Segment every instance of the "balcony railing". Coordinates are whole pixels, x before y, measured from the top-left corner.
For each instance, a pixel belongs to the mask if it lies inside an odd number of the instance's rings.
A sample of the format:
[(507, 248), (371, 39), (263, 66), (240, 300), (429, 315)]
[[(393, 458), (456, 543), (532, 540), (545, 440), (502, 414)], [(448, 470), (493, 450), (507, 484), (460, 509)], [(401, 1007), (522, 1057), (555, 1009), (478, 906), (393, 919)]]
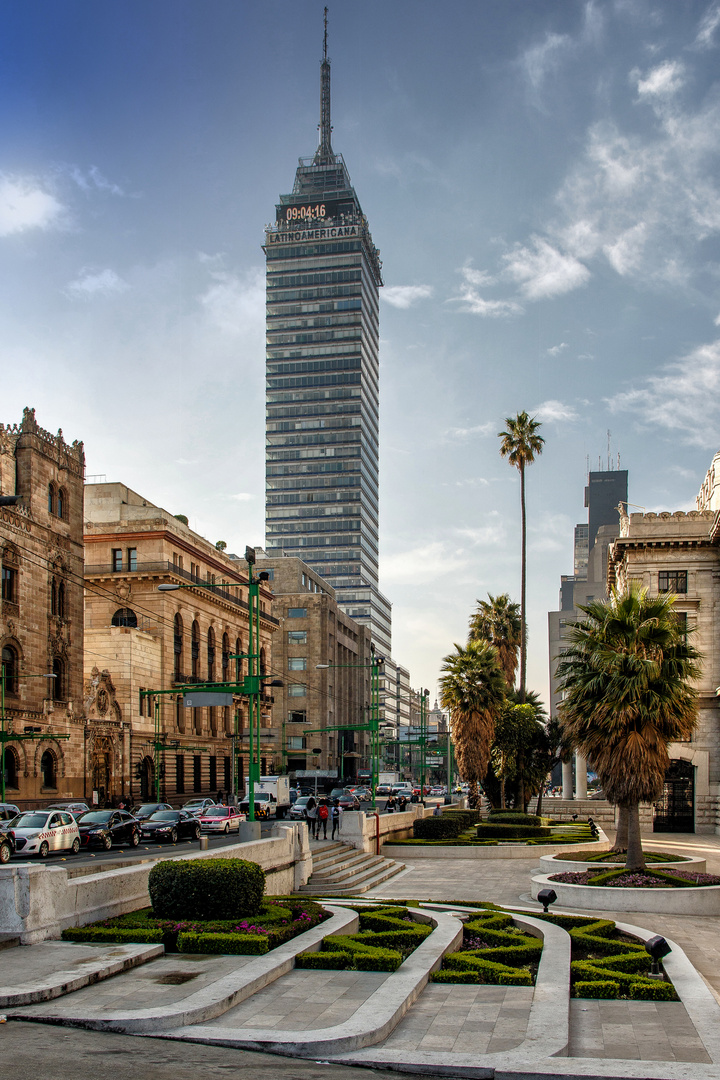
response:
[[(249, 605), (232, 592), (191, 574), (186, 570), (169, 561), (139, 562), (134, 569), (128, 570), (123, 568), (117, 569), (111, 564), (85, 564), (84, 573), (86, 577), (97, 576), (156, 575), (161, 576), (171, 575), (187, 581), (200, 588), (208, 587), (211, 592), (245, 611), (249, 611)], [(260, 617), (275, 625), (279, 625), (278, 619), (262, 611)]]

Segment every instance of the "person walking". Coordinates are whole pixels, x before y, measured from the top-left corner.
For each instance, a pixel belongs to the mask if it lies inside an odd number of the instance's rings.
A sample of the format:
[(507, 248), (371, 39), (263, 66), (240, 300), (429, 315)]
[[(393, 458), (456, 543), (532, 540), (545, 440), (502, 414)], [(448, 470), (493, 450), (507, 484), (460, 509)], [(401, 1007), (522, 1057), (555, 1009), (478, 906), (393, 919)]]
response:
[(398, 812), (405, 812), (407, 804), (407, 800), (405, 796), (401, 794), (398, 800)]
[(217, 793), (216, 802), (217, 805), (222, 805), (223, 801), (223, 792), (220, 788)]
[(317, 811), (318, 819), (317, 829), (318, 835), (317, 839), (320, 839), (319, 833), (321, 825), (323, 829), (323, 839), (327, 840), (327, 824), (329, 816), (329, 808), (326, 800), (323, 800), (320, 804)]
[(394, 797), (391, 793), (387, 800), (385, 809), (387, 813), (394, 813), (396, 808), (396, 802)]
[(308, 801), (305, 811), (306, 816), (309, 826), (311, 839), (315, 839), (316, 837), (318, 821), (318, 808), (315, 799), (311, 796)]
[(331, 811), (332, 828), (331, 833), (331, 839), (334, 840), (337, 831), (338, 838), (339, 840), (341, 824), (341, 819), (343, 812), (338, 800), (336, 799), (333, 804)]

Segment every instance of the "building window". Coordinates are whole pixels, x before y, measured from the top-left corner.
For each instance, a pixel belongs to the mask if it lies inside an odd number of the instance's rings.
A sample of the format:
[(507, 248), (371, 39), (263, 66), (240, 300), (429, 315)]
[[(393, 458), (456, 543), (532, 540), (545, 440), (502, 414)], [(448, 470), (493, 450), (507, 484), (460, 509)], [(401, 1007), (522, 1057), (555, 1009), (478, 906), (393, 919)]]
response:
[(184, 755), (176, 755), (176, 791), (179, 795), (185, 793), (185, 788)]
[(269, 575), (267, 580), (272, 581), (274, 580), (274, 569), (270, 569), (265, 572)]
[(259, 672), (260, 676), (265, 676), (267, 672), (266, 651), (264, 647), (260, 649), (259, 662)]
[(287, 614), (288, 618), (305, 618), (307, 615), (307, 608), (289, 608)]
[(288, 631), (288, 645), (303, 645), (307, 644), (307, 631)]
[(65, 518), (67, 512), (65, 490), (59, 487), (57, 495), (57, 517), (61, 519)]
[(176, 699), (176, 725), (179, 732), (184, 734), (185, 730), (185, 715), (183, 699), (182, 695), (177, 695)]
[(123, 554), (122, 549), (112, 549), (111, 558), (112, 572), (121, 572), (123, 569)]
[(144, 688), (140, 688), (139, 693), (139, 704), (138, 713), (141, 718), (147, 715), (147, 711), (146, 698), (143, 692)]
[(57, 616), (60, 618), (66, 618), (65, 591), (65, 583), (61, 581), (58, 587), (57, 602)]
[(199, 655), (200, 647), (200, 641), (199, 626), (197, 621), (193, 621), (191, 631), (191, 674), (193, 678), (198, 678), (200, 673)]
[(300, 750), (306, 748), (306, 738), (303, 736), (288, 736), (287, 741), (287, 749), (292, 750)]
[(209, 785), (211, 792), (215, 792), (217, 789), (217, 759), (215, 755), (211, 755), (209, 758)]
[(53, 687), (52, 692), (53, 700), (58, 701), (62, 701), (66, 700), (65, 674), (65, 666), (63, 660), (58, 657), (54, 657), (52, 665), (54, 677), (52, 681)]
[(54, 483), (50, 483), (48, 486), (48, 512), (53, 515), (55, 514), (56, 504), (56, 491)]
[(217, 737), (217, 706), (210, 706), (208, 709), (209, 716), (210, 732), (213, 737)]
[(123, 608), (115, 611), (111, 621), (111, 625), (117, 627), (128, 627), (137, 628), (137, 617), (133, 610), (128, 608)]
[(291, 709), (288, 714), (288, 723), (297, 724), (304, 724), (308, 722), (306, 710), (302, 709)]
[(51, 587), (50, 608), (52, 615), (57, 615), (57, 584), (54, 578), (51, 583)]
[(200, 755), (195, 755), (193, 759), (193, 790), (197, 793), (202, 791), (202, 759)]
[(127, 548), (127, 567), (128, 571), (137, 571), (137, 548)]
[(224, 777), (224, 785), (226, 793), (229, 793), (231, 786), (231, 758), (226, 757), (223, 759)]
[(43, 754), (41, 760), (42, 785), (44, 789), (56, 789), (56, 758), (52, 751), (46, 750)]
[(679, 627), (684, 640), (687, 640), (688, 623), (687, 612), (681, 611), (675, 611), (674, 615)]
[(17, 603), (17, 571), (13, 568), (3, 564), (2, 571), (2, 600), (9, 603)]
[(293, 671), (303, 671), (307, 670), (307, 659), (303, 657), (294, 657), (288, 659), (288, 670)]
[(662, 593), (665, 592), (670, 592), (678, 594), (687, 594), (687, 571), (670, 570), (660, 571), (658, 575), (658, 591)]
[(227, 633), (224, 632), (222, 642), (222, 654), (221, 658), (222, 674), (221, 676), (222, 682), (228, 682), (230, 679), (230, 648), (229, 639)]
[(207, 659), (208, 681), (215, 681), (215, 637), (213, 628), (212, 627), (208, 629), (207, 644)]
[(182, 680), (183, 656), (183, 625), (181, 616), (176, 614), (174, 620), (174, 680), (177, 682)]
[(3, 761), (5, 788), (18, 789), (18, 758), (15, 752), (12, 748), (5, 748)]
[(306, 574), (303, 573), (301, 578), (302, 582), (302, 586), (306, 586), (307, 582), (307, 579)]
[(5, 686), (5, 693), (18, 694), (18, 682), (19, 670), (18, 653), (12, 645), (7, 645), (2, 648), (1, 660)]
[(288, 697), (305, 697), (306, 695), (307, 687), (302, 684), (288, 684)]

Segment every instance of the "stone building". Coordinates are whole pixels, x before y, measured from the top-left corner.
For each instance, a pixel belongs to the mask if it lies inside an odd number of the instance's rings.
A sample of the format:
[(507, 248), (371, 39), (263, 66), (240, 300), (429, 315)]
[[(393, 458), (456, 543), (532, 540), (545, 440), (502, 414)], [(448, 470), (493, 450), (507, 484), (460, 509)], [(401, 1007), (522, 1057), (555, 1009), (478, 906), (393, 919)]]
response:
[(4, 733), (30, 737), (5, 741), (3, 759), (6, 799), (25, 808), (85, 794), (84, 771), (85, 726), (83, 700), (83, 553), (82, 538), (84, 455), (82, 442), (66, 443), (61, 430), (56, 436), (40, 428), (33, 409), (25, 409), (20, 425), (0, 425), (0, 553), (2, 584), (0, 615), (0, 643), (4, 676)]
[(272, 678), (281, 680), (284, 686), (273, 689), (273, 726), (280, 734), (275, 755), (276, 768), (306, 783), (320, 769), (319, 783), (326, 785), (339, 776), (349, 778), (370, 769), (368, 732), (342, 729), (347, 724), (368, 724), (370, 699), (370, 629), (357, 623), (338, 606), (334, 589), (298, 557), (268, 557), (261, 549), (256, 549), (257, 569), (268, 572), (274, 596), (273, 610), (279, 619), (281, 628), (273, 643)]
[(719, 832), (718, 805), (720, 801), (720, 712), (716, 690), (720, 683), (720, 648), (717, 637), (718, 616), (720, 612), (720, 515), (717, 510), (703, 507), (711, 503), (713, 484), (707, 481), (698, 498), (699, 510), (687, 512), (622, 514), (620, 520), (620, 536), (608, 549), (608, 586), (622, 589), (631, 581), (640, 583), (653, 595), (669, 591), (677, 595), (676, 608), (682, 621), (693, 630), (693, 643), (703, 655), (703, 671), (699, 686), (700, 697), (699, 724), (690, 742), (670, 746), (671, 767), (667, 776), (663, 796), (654, 809), (654, 827), (656, 831)]
[[(244, 791), (249, 759), (247, 699), (237, 695), (233, 706), (184, 707), (182, 694), (171, 692), (183, 684), (234, 681), (238, 662), (244, 675), (248, 664), (230, 658), (248, 651), (248, 597), (246, 568), (188, 527), (186, 519), (168, 513), (119, 482), (85, 486), (85, 709), (92, 722), (86, 754), (86, 771), (100, 800), (139, 801), (154, 797), (156, 768), (159, 772), (161, 798), (178, 805), (197, 794), (210, 795), (231, 790), (234, 725), (237, 713), (238, 791)], [(279, 624), (271, 613), (272, 595), (266, 586), (260, 585), (260, 670), (266, 675), (272, 668), (272, 637)], [(261, 709), (260, 752), (261, 773), (271, 768), (277, 744), (268, 700)], [(176, 591), (157, 591), (161, 583), (187, 586)], [(151, 698), (145, 695), (149, 690), (164, 691)]]

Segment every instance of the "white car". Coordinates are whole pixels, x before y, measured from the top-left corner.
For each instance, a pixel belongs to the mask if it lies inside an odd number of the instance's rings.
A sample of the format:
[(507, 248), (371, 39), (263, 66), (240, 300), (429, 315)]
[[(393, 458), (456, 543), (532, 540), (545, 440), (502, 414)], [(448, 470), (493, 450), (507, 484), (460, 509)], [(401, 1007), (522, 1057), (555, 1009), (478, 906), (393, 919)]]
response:
[(45, 859), (51, 851), (69, 850), (74, 854), (79, 852), (81, 843), (78, 827), (74, 818), (68, 811), (54, 810), (27, 811), (13, 820), (11, 830), (15, 843), (15, 853), (23, 856), (36, 855)]
[(226, 834), (233, 830), (239, 832), (240, 823), (246, 820), (246, 815), (241, 813), (234, 807), (215, 805), (203, 811), (199, 819), (201, 827), (203, 831), (221, 832)]
[(182, 808), (196, 817), (202, 816), (207, 810), (215, 805), (213, 800), (209, 798), (201, 798), (197, 797), (185, 803)]

